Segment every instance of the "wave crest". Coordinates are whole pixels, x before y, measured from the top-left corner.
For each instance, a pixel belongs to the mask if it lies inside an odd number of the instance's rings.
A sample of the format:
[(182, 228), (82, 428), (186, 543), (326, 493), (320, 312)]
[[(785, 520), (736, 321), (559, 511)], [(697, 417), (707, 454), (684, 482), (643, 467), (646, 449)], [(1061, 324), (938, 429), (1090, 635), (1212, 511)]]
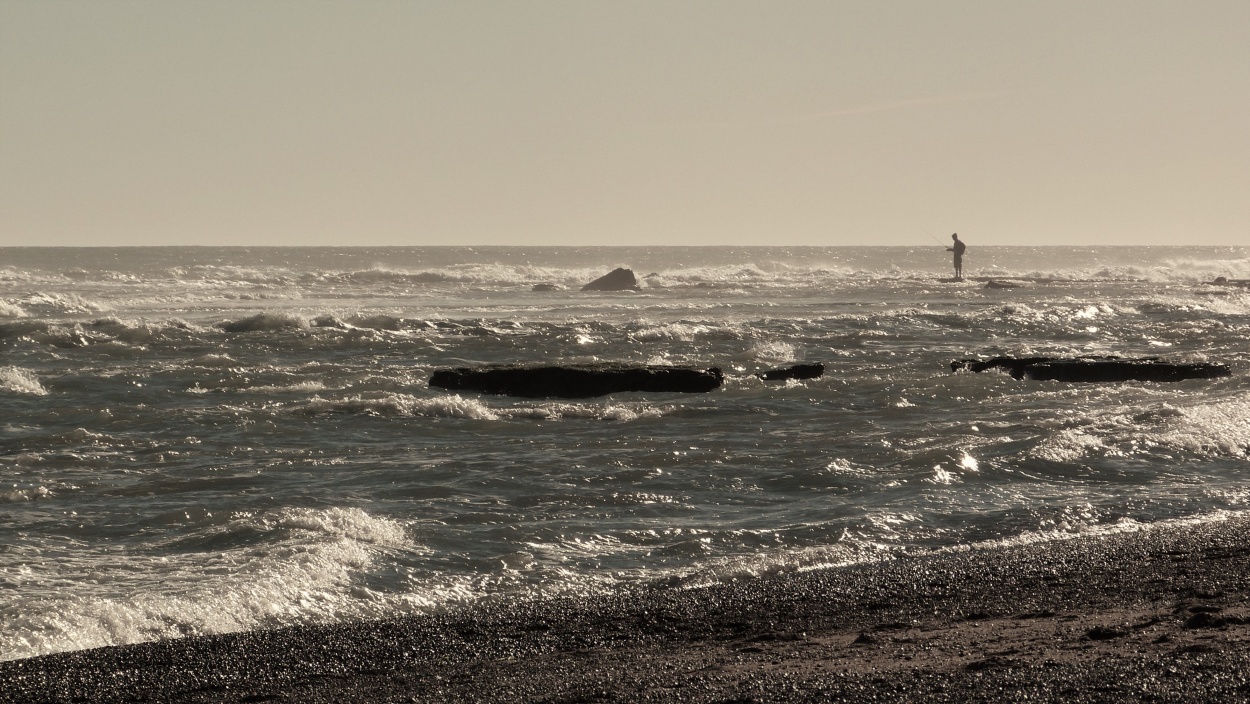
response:
[(233, 321), (224, 321), (217, 326), (226, 332), (234, 333), (253, 332), (267, 332), (306, 329), (310, 327), (309, 322), (302, 317), (290, 314), (266, 312), (261, 312), (249, 317)]
[(38, 378), (32, 371), (14, 366), (0, 367), (0, 390), (16, 393), (41, 396), (48, 395), (48, 391), (41, 383)]

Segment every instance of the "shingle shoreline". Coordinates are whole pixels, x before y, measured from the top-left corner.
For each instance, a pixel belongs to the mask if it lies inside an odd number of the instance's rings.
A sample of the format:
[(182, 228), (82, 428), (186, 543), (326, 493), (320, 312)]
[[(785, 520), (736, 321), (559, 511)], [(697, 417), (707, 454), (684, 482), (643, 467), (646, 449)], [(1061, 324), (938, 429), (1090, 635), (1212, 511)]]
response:
[(232, 701), (357, 702), (794, 701), (1224, 701), (1250, 698), (1250, 519), (1240, 518), (1020, 546), (910, 557), (851, 567), (776, 575), (705, 588), (646, 587), (605, 597), (488, 605), (435, 616), (202, 637), (89, 650), (0, 663), (0, 702)]

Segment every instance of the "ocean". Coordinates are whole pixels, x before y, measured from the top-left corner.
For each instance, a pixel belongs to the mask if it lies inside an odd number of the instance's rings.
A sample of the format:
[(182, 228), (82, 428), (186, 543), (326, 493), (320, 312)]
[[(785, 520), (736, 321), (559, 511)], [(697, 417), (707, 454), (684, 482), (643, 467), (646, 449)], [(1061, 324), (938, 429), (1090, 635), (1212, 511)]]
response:
[[(948, 282), (951, 256), (939, 247), (0, 248), (0, 659), (193, 635), (421, 614), (494, 600), (594, 594), (643, 583), (679, 590), (787, 571), (824, 569), (930, 551), (985, 550), (1175, 522), (1214, 521), (1250, 508), (1250, 289), (1209, 284), (1216, 276), (1250, 280), (1250, 247), (980, 247), (969, 237), (965, 276), (1023, 280), (1020, 288), (986, 288), (983, 281)], [(576, 363), (597, 361), (722, 368), (725, 385), (708, 394), (623, 394), (584, 400), (523, 399), (443, 392), (426, 384), (435, 368), (496, 363)], [(951, 371), (950, 361), (972, 356), (1097, 354), (1228, 363), (1232, 377), (1171, 383), (1066, 384)], [(621, 265), (642, 279), (638, 292), (580, 292), (581, 285)], [(800, 362), (825, 363), (820, 379), (765, 384), (753, 373)]]

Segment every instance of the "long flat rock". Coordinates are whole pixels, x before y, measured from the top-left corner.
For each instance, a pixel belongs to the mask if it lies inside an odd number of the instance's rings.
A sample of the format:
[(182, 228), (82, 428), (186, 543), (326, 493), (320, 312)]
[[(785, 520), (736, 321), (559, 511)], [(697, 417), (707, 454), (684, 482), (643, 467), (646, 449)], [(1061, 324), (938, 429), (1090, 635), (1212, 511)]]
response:
[(1205, 379), (1231, 376), (1231, 370), (1227, 365), (1210, 363), (1186, 363), (1168, 362), (1156, 357), (1143, 358), (1095, 357), (1065, 358), (1035, 357), (995, 357), (987, 359), (964, 359), (951, 362), (952, 371), (966, 370), (976, 372), (997, 369), (1006, 370), (1013, 378), (1046, 381), (1081, 382), (1112, 382), (1135, 381), (1172, 382), (1194, 379)]
[(657, 366), (606, 365), (535, 366), (500, 366), (462, 367), (436, 370), (429, 379), (429, 386), (452, 391), (470, 391), (489, 394), (534, 398), (589, 398), (624, 392), (654, 392), (706, 393), (719, 387), (724, 379), (720, 368), (698, 369)]

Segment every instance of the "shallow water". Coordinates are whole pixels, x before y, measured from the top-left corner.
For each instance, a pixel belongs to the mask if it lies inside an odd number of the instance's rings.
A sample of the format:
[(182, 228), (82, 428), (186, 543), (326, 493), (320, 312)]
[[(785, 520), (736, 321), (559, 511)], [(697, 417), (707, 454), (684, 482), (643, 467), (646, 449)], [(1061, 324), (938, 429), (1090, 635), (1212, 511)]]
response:
[[(966, 275), (1049, 279), (1008, 290), (936, 282), (948, 273), (948, 254), (933, 248), (816, 248), (0, 249), (0, 659), (182, 635), (414, 613), (503, 596), (602, 590), (627, 582), (659, 579), (680, 586), (991, 541), (1037, 540), (1246, 509), (1250, 460), (1250, 290), (1204, 285), (1216, 276), (1250, 279), (1250, 248), (969, 248)], [(475, 363), (599, 361), (722, 367), (728, 382), (710, 395), (628, 394), (579, 402), (446, 394), (425, 385), (433, 368)], [(1185, 382), (1072, 385), (950, 372), (949, 361), (966, 355), (1021, 354), (1150, 356), (1231, 364), (1233, 377)], [(581, 293), (577, 287), (618, 265), (649, 276), (638, 293)], [(825, 362), (823, 379), (765, 385), (750, 373), (799, 361)], [(558, 283), (564, 291), (532, 293), (535, 283)]]

